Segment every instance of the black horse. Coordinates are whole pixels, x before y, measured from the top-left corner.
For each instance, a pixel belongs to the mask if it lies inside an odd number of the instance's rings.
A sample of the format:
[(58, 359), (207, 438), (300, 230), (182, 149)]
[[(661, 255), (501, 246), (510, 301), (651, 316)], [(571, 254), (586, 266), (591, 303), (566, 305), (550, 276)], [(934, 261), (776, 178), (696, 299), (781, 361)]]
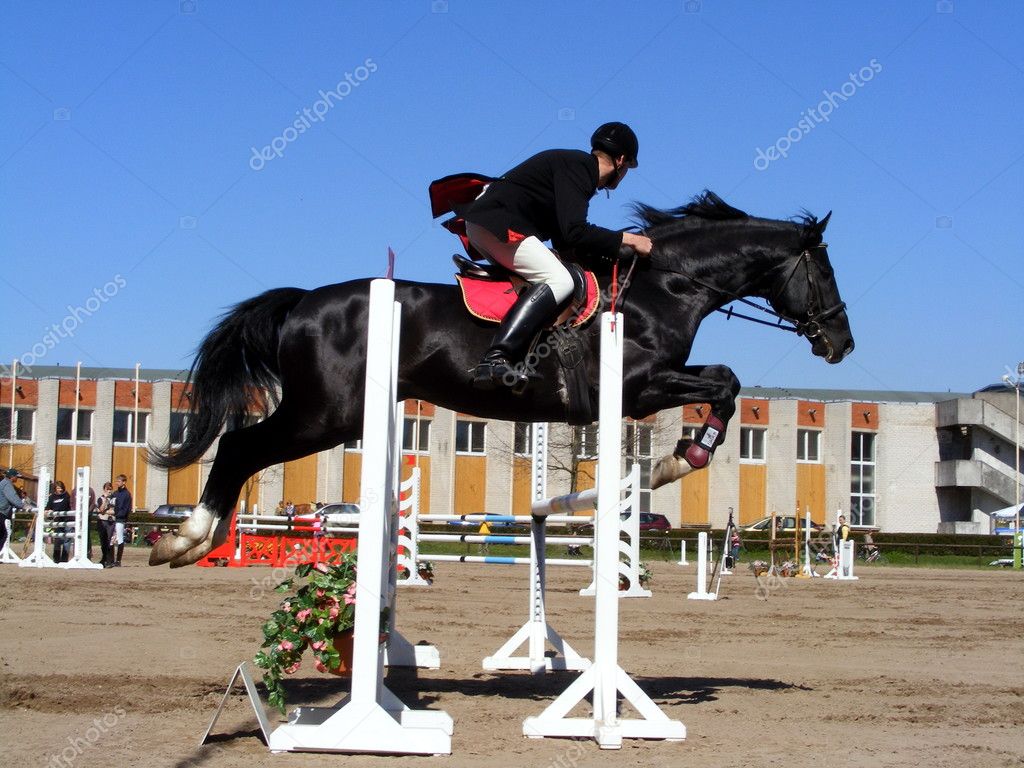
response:
[[(153, 548), (149, 564), (188, 565), (224, 540), (244, 482), (265, 467), (331, 448), (361, 437), (369, 280), (358, 280), (312, 289), (278, 288), (234, 306), (202, 342), (190, 375), (192, 386), (188, 428), (182, 446), (153, 453), (150, 462), (169, 469), (200, 460), (227, 424), (199, 505), (174, 535), (163, 536)], [(707, 192), (688, 205), (668, 211), (637, 205), (638, 218), (656, 244), (651, 257), (639, 261), (628, 286), (621, 288), (625, 327), (623, 413), (637, 419), (684, 404), (709, 403), (711, 422), (721, 426), (708, 442), (712, 451), (733, 414), (740, 383), (725, 365), (686, 365), (701, 319), (739, 296), (761, 296), (811, 342), (812, 353), (836, 364), (854, 348), (851, 331), (822, 237), (827, 221), (806, 215), (793, 222), (750, 217)], [(504, 389), (484, 393), (471, 388), (469, 372), (487, 347), (495, 327), (470, 316), (463, 308), (458, 286), (397, 281), (396, 295), (403, 312), (398, 389), (400, 399), (422, 399), (449, 409), (486, 418), (532, 422), (566, 421), (568, 395), (565, 378), (554, 354), (537, 362), (536, 378), (521, 396)], [(693, 468), (683, 440), (672, 455), (661, 460), (655, 470), (654, 486), (677, 479)], [(596, 399), (599, 323), (591, 322), (581, 333), (592, 398)], [(254, 409), (265, 404), (279, 387), (280, 401), (266, 420), (236, 429)], [(603, 291), (610, 287), (611, 269), (598, 276)]]

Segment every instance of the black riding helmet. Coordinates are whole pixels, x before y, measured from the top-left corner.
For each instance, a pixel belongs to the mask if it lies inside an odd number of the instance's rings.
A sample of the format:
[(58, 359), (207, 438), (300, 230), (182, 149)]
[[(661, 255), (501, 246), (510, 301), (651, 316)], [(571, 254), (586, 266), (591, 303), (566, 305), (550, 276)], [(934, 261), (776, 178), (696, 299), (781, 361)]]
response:
[(619, 122), (610, 122), (602, 125), (592, 134), (591, 143), (592, 149), (597, 149), (605, 152), (614, 158), (625, 156), (629, 167), (634, 168), (638, 166), (638, 139), (632, 129), (626, 124)]

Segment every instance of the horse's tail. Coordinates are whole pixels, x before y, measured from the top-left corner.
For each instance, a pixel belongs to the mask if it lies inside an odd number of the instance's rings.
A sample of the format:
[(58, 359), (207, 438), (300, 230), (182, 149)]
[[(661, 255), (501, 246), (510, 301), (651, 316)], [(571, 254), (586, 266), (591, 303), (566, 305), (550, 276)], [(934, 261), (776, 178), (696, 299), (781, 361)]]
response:
[(180, 468), (200, 460), (229, 420), (242, 419), (257, 406), (267, 408), (275, 396), (278, 379), (278, 346), (280, 330), (288, 314), (306, 294), (306, 290), (294, 288), (278, 288), (239, 303), (229, 310), (200, 344), (188, 378), (191, 383), (190, 402), (184, 438), (180, 445), (161, 449), (151, 448), (148, 460), (151, 465), (167, 469)]

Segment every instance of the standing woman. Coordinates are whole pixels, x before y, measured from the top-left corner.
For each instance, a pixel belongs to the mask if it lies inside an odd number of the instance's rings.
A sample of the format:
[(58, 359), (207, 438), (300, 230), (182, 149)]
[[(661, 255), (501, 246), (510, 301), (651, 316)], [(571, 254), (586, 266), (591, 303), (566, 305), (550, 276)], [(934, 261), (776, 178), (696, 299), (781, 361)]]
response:
[(101, 549), (101, 562), (104, 568), (113, 567), (114, 562), (112, 540), (114, 536), (115, 526), (112, 497), (113, 493), (112, 483), (108, 482), (103, 485), (102, 493), (97, 506), (98, 533)]
[(53, 533), (53, 562), (58, 563), (67, 562), (69, 558), (69, 546), (67, 530), (69, 517), (66, 513), (71, 512), (71, 499), (66, 490), (65, 484), (61, 481), (55, 481), (54, 490), (49, 497), (45, 509), (54, 513), (51, 526)]

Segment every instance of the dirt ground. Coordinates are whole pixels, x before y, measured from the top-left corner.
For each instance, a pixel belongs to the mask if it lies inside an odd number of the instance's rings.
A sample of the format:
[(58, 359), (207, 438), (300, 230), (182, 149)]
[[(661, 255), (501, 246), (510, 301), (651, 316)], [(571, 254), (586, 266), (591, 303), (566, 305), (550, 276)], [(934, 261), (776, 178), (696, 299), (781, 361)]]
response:
[[(434, 671), (393, 670), (387, 684), (408, 703), (447, 711), (455, 721), (451, 757), (405, 757), (269, 754), (241, 693), (232, 697), (208, 747), (197, 747), (233, 668), (257, 650), (260, 624), (276, 603), (271, 569), (148, 568), (143, 551), (134, 551), (121, 570), (70, 572), (0, 567), (0, 766), (96, 766), (362, 766), (422, 764), (461, 766), (830, 766), (1024, 766), (1024, 579), (1016, 573), (879, 568), (863, 569), (857, 582), (790, 580), (771, 586), (762, 600), (749, 570), (725, 578), (720, 602), (687, 601), (695, 583), (694, 568), (654, 562), (654, 598), (621, 600), (620, 664), (670, 717), (684, 721), (689, 737), (679, 743), (626, 741), (620, 751), (601, 751), (591, 742), (523, 738), (522, 719), (537, 714), (574, 679), (575, 672), (534, 678), (525, 672), (485, 674), (479, 665), (527, 619), (525, 569), (439, 563), (433, 588), (401, 590), (398, 627), (411, 641), (430, 640), (441, 650), (442, 669)], [(593, 600), (576, 595), (586, 572), (550, 568), (549, 621), (582, 653), (592, 650)], [(315, 673), (308, 662), (290, 684), (290, 704), (329, 704), (341, 697), (345, 682)]]

